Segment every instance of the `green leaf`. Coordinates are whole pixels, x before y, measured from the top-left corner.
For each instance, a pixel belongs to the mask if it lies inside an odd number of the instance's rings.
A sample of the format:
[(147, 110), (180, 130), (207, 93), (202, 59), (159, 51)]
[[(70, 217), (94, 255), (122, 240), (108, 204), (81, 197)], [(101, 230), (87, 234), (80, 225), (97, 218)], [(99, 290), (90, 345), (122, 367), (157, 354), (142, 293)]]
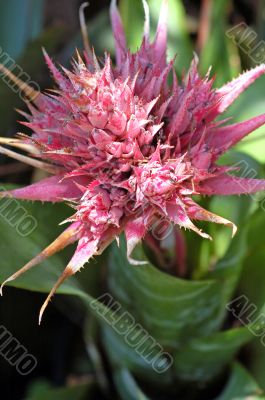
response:
[(116, 385), (116, 388), (122, 400), (148, 400), (148, 398), (142, 391), (137, 384), (135, 380), (131, 374), (127, 369), (120, 369), (114, 372), (114, 381)]
[(40, 34), (42, 28), (43, 6), (43, 0), (26, 0), (22, 1), (18, 0), (10, 0), (5, 2), (1, 2), (0, 9), (0, 29), (1, 49), (2, 49), (13, 57), (16, 57), (20, 55), (28, 41)]
[[(204, 290), (199, 294), (196, 290), (196, 282), (182, 281), (172, 276), (166, 275), (150, 265), (138, 267), (129, 266), (125, 255), (124, 242), (119, 251), (114, 245), (112, 251), (109, 283), (112, 293), (135, 318), (135, 323), (144, 327), (149, 334), (154, 336), (158, 343), (168, 351), (176, 345), (176, 349), (173, 353), (175, 373), (179, 379), (192, 380), (201, 382), (209, 380), (219, 373), (221, 369), (233, 359), (240, 347), (249, 342), (254, 336), (245, 328), (234, 329), (210, 335), (211, 328), (221, 321), (217, 310), (211, 317), (211, 325), (208, 320), (206, 310), (211, 313), (213, 304), (217, 300), (218, 308), (221, 304), (221, 315), (226, 304), (221, 301), (226, 290), (220, 291), (220, 287), (214, 283), (216, 297)], [(141, 343), (142, 335), (134, 327), (134, 336), (139, 340), (131, 341), (127, 330), (122, 336), (108, 327), (104, 327), (102, 340), (114, 367), (125, 367), (137, 374), (143, 375), (148, 379), (154, 380), (157, 372), (154, 367), (154, 363), (149, 363), (140, 351), (141, 346), (136, 343)], [(170, 382), (170, 373), (165, 371), (160, 377), (161, 385)], [(137, 256), (141, 261), (145, 257), (138, 247)], [(200, 331), (200, 319), (204, 320), (205, 332)], [(189, 284), (194, 284), (191, 295)], [(200, 290), (205, 283), (211, 284), (202, 280)], [(188, 301), (192, 299), (192, 305)], [(197, 309), (195, 314), (193, 307)], [(167, 339), (172, 338), (170, 343)]]
[[(9, 205), (13, 206), (13, 211), (10, 206), (10, 214), (6, 213), (7, 204), (5, 199), (0, 199), (0, 253), (5, 255), (0, 262), (0, 282), (2, 282), (40, 252), (65, 229), (58, 225), (72, 213), (70, 208), (62, 204), (52, 204), (36, 202), (32, 203), (11, 199)], [(38, 265), (15, 280), (8, 283), (8, 285), (28, 290), (43, 292), (49, 292), (72, 255), (74, 249), (71, 247), (60, 253), (55, 255)], [(81, 279), (75, 275), (64, 282), (59, 288), (57, 293), (76, 295), (85, 305), (90, 310), (94, 313), (99, 320), (104, 320), (95, 308), (98, 304), (98, 308), (105, 310), (104, 306), (100, 304), (82, 288)], [(20, 235), (21, 230), (20, 225), (23, 215), (33, 217), (37, 222), (37, 227), (31, 233), (24, 237)], [(25, 214), (16, 215), (18, 208)], [(99, 268), (99, 265), (93, 265), (92, 268)], [(6, 286), (4, 293), (9, 289)], [(92, 308), (91, 302), (95, 303)]]
[[(215, 345), (215, 350), (219, 347), (220, 360), (213, 369), (212, 365), (215, 361), (215, 351), (211, 351), (210, 347), (206, 350), (209, 363), (201, 367), (201, 375), (197, 375), (199, 380), (205, 380), (230, 361), (240, 346), (253, 338), (249, 333), (241, 330), (228, 332), (211, 337), (211, 333), (215, 332), (220, 323), (220, 315), (223, 311), (224, 305), (222, 301), (224, 288), (221, 282), (212, 280), (186, 281), (164, 273), (154, 267), (150, 264), (137, 267), (130, 265), (127, 260), (124, 241), (122, 238), (120, 250), (113, 244), (110, 258), (109, 285), (112, 294), (135, 319), (135, 323), (140, 329), (134, 329), (135, 337), (139, 339), (135, 343), (128, 341), (128, 336), (118, 334), (108, 327), (104, 327), (102, 340), (113, 364), (119, 367), (125, 367), (137, 374), (141, 374), (152, 380), (156, 379), (157, 372), (152, 362), (148, 363), (143, 355), (148, 352), (148, 347), (141, 353), (139, 344), (143, 336), (139, 330), (144, 330), (157, 341), (157, 343), (163, 350), (175, 355), (176, 375), (181, 378), (190, 371), (191, 375), (195, 373), (193, 366), (193, 362), (198, 363), (194, 367), (196, 369), (200, 360), (203, 344), (212, 341), (212, 349)], [(169, 370), (160, 374), (161, 384), (171, 381)], [(135, 253), (135, 258), (142, 260), (147, 260), (139, 245)], [(197, 352), (192, 363), (193, 350), (197, 345)], [(234, 340), (229, 347), (229, 338)], [(178, 363), (179, 358), (182, 369)], [(199, 341), (193, 343), (193, 339)]]
[(231, 375), (227, 384), (223, 392), (216, 400), (248, 400), (246, 399), (252, 400), (265, 399), (264, 395), (262, 395), (262, 392), (258, 385), (243, 367), (239, 364), (235, 363), (232, 370)]
[(89, 392), (91, 395), (95, 385), (94, 381), (89, 384), (81, 384), (70, 387), (56, 388), (50, 386), (47, 382), (43, 381), (37, 381), (30, 385), (26, 398), (28, 400), (48, 400), (52, 399), (65, 400), (83, 400), (90, 398)]
[[(115, 297), (122, 303), (124, 310), (128, 310), (140, 327), (144, 328), (160, 347), (165, 352), (179, 351), (189, 346), (191, 340), (208, 336), (216, 331), (219, 319), (222, 291), (222, 282), (210, 280), (190, 281), (182, 280), (166, 274), (149, 264), (139, 267), (131, 266), (127, 261), (125, 241), (122, 237), (120, 250), (114, 245), (111, 254), (111, 262), (109, 274), (109, 285)], [(35, 217), (38, 223), (38, 228), (26, 237), (20, 237), (14, 215), (7, 216), (4, 212), (4, 198), (0, 202), (0, 230), (1, 234), (0, 247), (1, 254), (6, 254), (1, 260), (0, 277), (1, 282), (46, 246), (62, 229), (56, 225), (69, 215), (69, 208), (59, 204), (47, 204), (19, 202), (12, 200), (17, 205), (24, 205), (27, 214)], [(82, 284), (75, 276), (69, 279), (59, 288), (58, 292), (78, 296), (101, 324), (103, 342), (114, 366), (119, 369), (127, 368), (134, 372), (157, 380), (158, 373), (161, 384), (170, 382), (172, 371), (168, 370), (163, 374), (154, 369), (154, 364), (147, 362), (142, 353), (136, 352), (134, 346), (129, 346), (124, 340), (124, 336), (116, 330), (120, 315), (99, 301), (94, 299), (82, 289)], [(14, 286), (26, 289), (46, 292), (50, 290), (53, 284), (66, 264), (66, 254), (54, 256), (10, 284)], [(136, 251), (135, 257), (144, 260), (145, 256), (140, 245)], [(143, 345), (144, 350), (150, 351), (148, 343)], [(243, 339), (238, 337), (239, 344), (243, 344)], [(16, 250), (7, 252), (7, 248)], [(229, 355), (233, 355), (234, 348)]]
[(176, 351), (174, 358), (174, 364), (178, 377), (185, 380), (194, 381), (208, 381), (219, 373), (225, 365), (229, 363), (233, 358), (242, 345), (246, 344), (249, 340), (253, 338), (251, 333), (245, 328), (237, 328), (214, 334), (210, 336), (193, 340), (186, 346)]
[(84, 328), (84, 340), (86, 345), (86, 349), (89, 356), (93, 364), (94, 369), (98, 384), (104, 393), (108, 393), (110, 389), (109, 384), (104, 367), (104, 361), (102, 355), (98, 346), (97, 345), (98, 336), (99, 332), (99, 324), (96, 323), (97, 321), (95, 316), (90, 314), (87, 317)]
[[(1, 260), (0, 277), (0, 281), (2, 281), (12, 274), (37, 254), (61, 233), (65, 229), (57, 225), (69, 216), (69, 208), (59, 204), (46, 204), (42, 205), (38, 202), (32, 203), (23, 202), (13, 199), (7, 204), (5, 199), (0, 199), (0, 230), (1, 234), (0, 247), (1, 254), (6, 254)], [(65, 262), (61, 255), (57, 254), (45, 261), (40, 265), (29, 271), (18, 279), (10, 282), (10, 285), (21, 288), (40, 291), (47, 292), (51, 289), (52, 285), (58, 277), (61, 271), (65, 266)], [(26, 218), (28, 216), (36, 221), (37, 225), (35, 229), (28, 235), (24, 237), (20, 234), (23, 221), (22, 215)], [(73, 278), (62, 285), (57, 292), (70, 293), (81, 290)], [(24, 213), (15, 215), (18, 208)], [(6, 214), (8, 206), (10, 213)], [(6, 251), (6, 249), (12, 249), (12, 251)]]
[[(243, 271), (238, 289), (238, 295), (243, 294), (247, 298), (249, 302), (248, 304), (256, 308), (256, 312), (253, 315), (249, 316), (250, 323), (260, 316), (264, 315), (265, 309), (265, 267), (264, 237), (265, 215), (264, 211), (260, 206), (257, 210), (253, 216), (252, 216), (247, 240), (248, 244), (248, 249), (247, 256), (244, 261)], [(264, 329), (262, 333), (252, 341), (249, 347), (249, 363), (250, 369), (255, 378), (263, 389), (265, 390), (265, 371), (264, 367), (265, 363), (265, 351), (263, 343), (264, 338), (261, 343), (261, 338), (264, 334)]]
[(144, 16), (144, 12), (142, 2), (141, 0), (135, 0), (133, 3), (129, 0), (120, 0), (119, 4), (121, 15), (124, 26), (127, 41), (127, 45), (129, 49), (133, 52), (137, 51), (141, 44), (143, 34)]
[[(41, 204), (38, 202), (33, 203), (22, 202), (11, 198), (11, 202), (17, 206), (24, 207), (25, 215), (34, 216), (39, 226), (26, 237), (19, 236), (19, 221), (15, 220), (16, 215), (14, 212), (8, 215), (4, 211), (4, 207), (6, 199), (0, 199), (0, 252), (6, 256), (1, 258), (0, 273), (0, 281), (2, 282), (37, 254), (55, 238), (63, 228), (57, 224), (69, 216), (70, 209), (60, 204)], [(67, 257), (65, 252), (55, 255), (26, 273), (22, 276), (14, 281), (8, 282), (8, 285), (29, 290), (44, 292), (49, 292), (65, 266), (67, 262)], [(112, 324), (116, 322), (119, 318), (117, 314), (102, 303), (86, 293), (82, 287), (80, 280), (74, 275), (59, 287), (58, 293), (78, 296), (88, 311), (92, 312), (102, 326), (112, 330)], [(91, 268), (100, 268), (96, 264)], [(7, 286), (4, 291), (8, 290)]]
[[(192, 56), (192, 47), (187, 28), (185, 10), (181, 1), (179, 0), (169, 0), (168, 3), (169, 12), (168, 17), (168, 58), (171, 59), (177, 54), (176, 68), (179, 74), (181, 74), (184, 68), (188, 69)], [(143, 34), (144, 18), (144, 12), (141, 0), (137, 0), (133, 2), (129, 0), (120, 0), (120, 8), (126, 34), (128, 46), (132, 51), (136, 51), (140, 46)], [(161, 1), (153, 0), (149, 0), (148, 3), (150, 10), (151, 35), (154, 36), (157, 26), (160, 11)]]
[[(251, 218), (249, 230), (247, 238), (247, 252), (244, 263), (240, 284), (239, 291), (247, 296), (257, 307), (260, 311), (265, 303), (265, 270), (263, 266), (265, 261), (264, 242), (265, 213), (263, 209), (259, 208)], [(259, 290), (256, 290), (258, 286)]]
[(225, 33), (226, 29), (227, 14), (228, 8), (228, 1), (218, 0), (209, 2), (210, 15), (209, 18), (210, 32), (200, 55), (200, 69), (205, 74), (211, 65), (216, 76), (215, 84), (218, 86), (230, 80), (231, 78), (239, 73), (239, 68), (240, 64), (234, 62), (237, 58), (237, 53), (236, 48), (224, 33)]
[[(162, 345), (174, 348), (181, 346), (188, 340), (198, 336), (210, 334), (215, 328), (215, 317), (219, 309), (219, 305), (221, 285), (213, 280), (197, 281), (188, 281), (176, 278), (160, 271), (150, 264), (136, 267), (127, 262), (125, 241), (122, 238), (120, 248), (113, 244), (110, 258), (109, 287), (115, 296), (144, 326)], [(147, 260), (140, 245), (135, 252), (135, 258), (141, 260)], [(189, 338), (187, 338), (186, 332), (187, 328), (189, 331)]]
[[(233, 239), (223, 235), (225, 229), (213, 224), (212, 227), (215, 233), (213, 236), (217, 243), (212, 244), (213, 248), (218, 245), (218, 250), (214, 249), (215, 257), (220, 255), (220, 248), (226, 252), (214, 263), (212, 270), (207, 272), (201, 277), (219, 281), (222, 285), (222, 299), (220, 299), (220, 310), (219, 321), (221, 327), (226, 314), (226, 305), (231, 298), (238, 285), (242, 271), (243, 260), (247, 253), (248, 249), (247, 242), (248, 222), (256, 206), (253, 200), (253, 196), (246, 195), (244, 196), (215, 196), (210, 203), (210, 210), (234, 222), (238, 226), (238, 231)], [(247, 168), (247, 171), (254, 169), (258, 171), (260, 168), (259, 164), (249, 156), (244, 155), (244, 153), (230, 152), (222, 161), (228, 164), (242, 168)], [(216, 236), (216, 232), (221, 232), (221, 237)], [(243, 172), (240, 170), (239, 175)]]
[[(190, 38), (188, 34), (187, 23), (187, 19), (182, 1), (178, 0), (168, 0), (168, 8), (169, 10), (167, 24), (168, 22), (168, 49), (167, 53), (170, 60), (176, 55), (177, 55), (175, 66), (179, 75), (182, 75), (184, 67), (187, 70), (190, 64), (192, 56), (192, 46)], [(153, 33), (158, 25), (157, 24), (159, 16), (161, 1), (153, 0), (149, 0), (148, 3), (150, 8), (151, 26)]]
[[(258, 80), (251, 85), (248, 89), (241, 94), (239, 98), (229, 109), (224, 116), (231, 117), (233, 118), (233, 122), (240, 122), (261, 114), (264, 113), (265, 102), (264, 97), (264, 92), (265, 76), (261, 76)], [(256, 160), (262, 163), (265, 163), (265, 155), (263, 150), (265, 145), (265, 130), (264, 125), (253, 132), (241, 141), (236, 147), (239, 151), (243, 151), (247, 154), (251, 156)]]
[[(65, 30), (61, 27), (53, 27), (48, 29), (37, 38), (28, 43), (28, 44), (24, 51), (18, 59), (14, 60), (8, 56), (2, 57), (0, 61), (10, 68), (13, 66), (13, 72), (15, 75), (19, 75), (20, 79), (27, 81), (31, 80), (31, 85), (34, 86), (34, 89), (38, 90), (38, 85), (42, 85), (44, 81), (43, 76), (49, 77), (48, 69), (45, 66), (44, 58), (41, 49), (43, 45), (49, 54), (53, 54), (59, 45), (61, 45), (65, 37)], [(0, 80), (0, 98), (5, 99), (1, 104), (0, 112), (1, 128), (2, 136), (5, 132), (10, 131), (10, 128), (18, 118), (18, 113), (13, 108), (24, 108), (24, 103), (20, 95), (20, 91), (12, 84), (7, 84), (5, 80)], [(45, 74), (41, 73), (45, 70)]]
[[(152, 339), (148, 339), (145, 346), (140, 343), (144, 343), (144, 336), (150, 333), (137, 325), (133, 330), (133, 334), (131, 338), (132, 342), (127, 341), (127, 334), (130, 330), (130, 326), (123, 330), (125, 334), (121, 334), (110, 326), (104, 325), (101, 334), (102, 342), (110, 360), (114, 370), (124, 369), (124, 368), (129, 370), (136, 375), (144, 378), (153, 382), (157, 381), (158, 378), (161, 385), (170, 382), (170, 371), (165, 366), (163, 373), (159, 373), (157, 367), (155, 370), (156, 365), (155, 360), (162, 348), (159, 343)], [(134, 340), (135, 336), (135, 343), (132, 343)]]

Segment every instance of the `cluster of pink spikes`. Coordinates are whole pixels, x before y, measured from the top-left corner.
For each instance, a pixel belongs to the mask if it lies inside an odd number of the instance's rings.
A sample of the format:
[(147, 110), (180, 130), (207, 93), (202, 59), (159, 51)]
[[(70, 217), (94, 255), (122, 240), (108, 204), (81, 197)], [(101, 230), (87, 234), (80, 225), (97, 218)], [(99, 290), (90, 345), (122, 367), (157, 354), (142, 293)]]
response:
[[(71, 243), (78, 242), (75, 253), (41, 309), (40, 318), (49, 300), (60, 284), (69, 276), (74, 274), (93, 256), (102, 252), (124, 230), (127, 241), (127, 252), (130, 263), (142, 263), (130, 257), (134, 247), (145, 235), (155, 221), (160, 218), (181, 227), (193, 230), (205, 238), (211, 238), (191, 221), (198, 220), (210, 221), (231, 226), (234, 234), (236, 229), (233, 223), (202, 208), (192, 199), (192, 195), (226, 195), (257, 192), (265, 189), (265, 181), (236, 177), (229, 174), (231, 167), (218, 166), (216, 162), (220, 156), (244, 137), (265, 123), (265, 114), (240, 123), (228, 125), (216, 118), (256, 79), (265, 72), (265, 65), (261, 65), (245, 73), (219, 89), (212, 89), (213, 82), (208, 73), (203, 79), (198, 74), (196, 57), (192, 62), (187, 74), (179, 83), (173, 69), (174, 59), (167, 64), (167, 0), (163, 1), (155, 39), (150, 43), (148, 5), (143, 1), (146, 16), (143, 39), (140, 49), (133, 55), (127, 48), (122, 24), (115, 2), (111, 6), (111, 18), (116, 48), (116, 63), (114, 67), (107, 53), (102, 66), (89, 48), (84, 54), (85, 62), (78, 56), (71, 71), (57, 68), (45, 52), (45, 59), (57, 85), (57, 89), (47, 94), (39, 94), (29, 105), (30, 114), (24, 114), (29, 121), (23, 124), (33, 129), (32, 137), (20, 137), (20, 144), (32, 152), (31, 157), (24, 157), (32, 164), (38, 157), (37, 166), (48, 171), (53, 175), (29, 186), (1, 194), (21, 199), (55, 202), (70, 202), (76, 213), (67, 221), (71, 224), (51, 245), (3, 283), (11, 281), (47, 257)], [(170, 73), (173, 77), (171, 86), (167, 83)]]

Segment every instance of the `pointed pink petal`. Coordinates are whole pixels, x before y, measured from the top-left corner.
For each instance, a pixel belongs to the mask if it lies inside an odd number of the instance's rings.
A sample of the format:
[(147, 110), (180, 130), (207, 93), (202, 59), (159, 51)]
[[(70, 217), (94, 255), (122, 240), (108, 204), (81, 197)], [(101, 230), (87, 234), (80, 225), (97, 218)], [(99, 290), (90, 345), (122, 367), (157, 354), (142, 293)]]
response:
[(194, 53), (194, 57), (191, 63), (187, 76), (188, 81), (187, 84), (187, 88), (190, 90), (192, 87), (200, 78), (198, 70), (199, 59), (197, 55), (195, 54)]
[(220, 175), (220, 176), (213, 178), (208, 179), (202, 182), (196, 189), (199, 193), (209, 195), (226, 195), (243, 194), (254, 193), (260, 191), (265, 190), (265, 180), (259, 179), (244, 178), (228, 175)]
[(112, 0), (111, 2), (110, 13), (112, 28), (115, 42), (116, 56), (116, 62), (118, 67), (120, 67), (122, 63), (122, 61), (126, 54), (126, 40), (124, 31), (120, 15), (117, 7), (116, 0)]
[(167, 203), (167, 214), (170, 220), (171, 221), (176, 224), (186, 229), (190, 229), (194, 231), (201, 236), (208, 239), (212, 238), (207, 234), (203, 232), (193, 224), (189, 217), (184, 205), (175, 203), (175, 204), (171, 203)]
[(91, 239), (85, 236), (83, 236), (79, 241), (75, 252), (67, 267), (71, 270), (73, 274), (80, 270), (84, 265), (91, 257), (97, 253), (99, 239), (95, 239), (91, 240)]
[(215, 111), (217, 115), (223, 112), (236, 100), (238, 96), (254, 82), (260, 76), (265, 73), (265, 64), (262, 64), (242, 74), (237, 78), (233, 80), (219, 89), (217, 89), (216, 93), (220, 101)]
[(39, 324), (41, 323), (42, 317), (45, 310), (49, 302), (58, 289), (65, 280), (73, 275), (81, 268), (82, 268), (92, 255), (96, 253), (98, 240), (90, 240), (84, 236), (79, 240), (77, 248), (74, 255), (52, 288), (50, 292), (42, 306), (40, 310), (39, 317)]
[(77, 272), (80, 268), (82, 268), (85, 263), (88, 262), (91, 257), (101, 254), (104, 250), (113, 240), (119, 236), (122, 230), (122, 227), (110, 227), (97, 238), (84, 235), (81, 238), (78, 243), (78, 245), (74, 255), (68, 265), (68, 267), (72, 272), (73, 274)]
[(247, 135), (255, 130), (264, 124), (265, 124), (265, 114), (261, 115), (242, 122), (235, 124), (217, 128), (217, 129), (211, 131), (207, 136), (207, 143), (209, 147), (215, 149), (218, 155), (220, 155), (238, 142)]
[(232, 228), (232, 236), (234, 236), (237, 230), (237, 229), (236, 225), (232, 223), (232, 222), (205, 209), (201, 207), (190, 199), (189, 199), (187, 203), (187, 211), (189, 215), (190, 218), (193, 219), (205, 221), (212, 222), (225, 225), (226, 226), (228, 226)]
[[(64, 199), (74, 199), (82, 196), (81, 190), (76, 186), (75, 182), (81, 184), (80, 177), (73, 179), (66, 179), (61, 182), (59, 181), (64, 177), (61, 175), (56, 175), (42, 180), (38, 182), (23, 188), (15, 189), (10, 191), (4, 192), (0, 192), (0, 196), (10, 196), (18, 199), (27, 200), (34, 200), (54, 202), (58, 202)], [(85, 178), (81, 178), (81, 180), (85, 181)]]
[(158, 59), (162, 59), (166, 57), (167, 41), (167, 30), (168, 8), (168, 0), (162, 0), (162, 4), (161, 6), (159, 20), (158, 22), (156, 36), (154, 42), (155, 58)]
[(182, 100), (181, 104), (175, 114), (171, 120), (169, 124), (169, 130), (171, 130), (174, 132), (183, 133), (187, 127), (190, 121), (190, 113), (188, 107), (189, 103), (193, 97), (195, 92), (191, 89), (190, 91), (186, 93)]
[(59, 86), (64, 90), (68, 87), (69, 87), (69, 82), (61, 73), (55, 66), (53, 62), (43, 47), (43, 52), (46, 63), (53, 76), (54, 79)]
[(124, 229), (126, 237), (127, 243), (127, 256), (128, 260), (131, 264), (136, 265), (146, 264), (146, 262), (144, 261), (139, 261), (132, 258), (131, 255), (134, 249), (144, 236), (148, 228), (148, 223), (150, 219), (151, 213), (150, 209), (149, 211), (144, 212), (144, 214), (132, 220), (129, 220), (125, 226), (125, 229)]
[(150, 23), (149, 7), (148, 4), (146, 0), (142, 0), (144, 11), (145, 16), (144, 31), (144, 36), (147, 41), (149, 39)]

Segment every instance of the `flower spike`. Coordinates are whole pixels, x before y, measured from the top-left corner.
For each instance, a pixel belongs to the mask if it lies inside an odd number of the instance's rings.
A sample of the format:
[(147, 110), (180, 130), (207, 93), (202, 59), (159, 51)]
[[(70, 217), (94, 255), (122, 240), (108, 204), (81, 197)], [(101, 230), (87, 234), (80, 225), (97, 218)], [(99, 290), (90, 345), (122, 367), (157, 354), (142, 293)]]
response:
[[(78, 52), (71, 71), (55, 65), (44, 50), (44, 56), (49, 69), (58, 87), (55, 91), (39, 95), (17, 78), (2, 65), (0, 69), (16, 83), (34, 103), (28, 103), (29, 112), (21, 114), (28, 120), (24, 124), (33, 131), (31, 138), (20, 134), (20, 142), (0, 139), (1, 144), (16, 146), (25, 151), (30, 150), (31, 157), (19, 154), (0, 146), (1, 153), (49, 172), (53, 175), (24, 188), (0, 192), (0, 196), (38, 201), (67, 202), (74, 210), (74, 214), (65, 222), (70, 223), (71, 236), (67, 230), (52, 244), (16, 273), (6, 280), (4, 284), (17, 277), (69, 243), (78, 241), (74, 255), (48, 296), (40, 311), (40, 322), (47, 304), (61, 283), (81, 269), (92, 257), (99, 254), (124, 231), (127, 241), (127, 258), (133, 264), (143, 264), (144, 260), (133, 260), (132, 255), (135, 245), (147, 235), (163, 240), (169, 226), (173, 224), (181, 228), (192, 230), (203, 238), (212, 239), (209, 235), (197, 227), (193, 221), (201, 220), (221, 224), (232, 228), (232, 235), (236, 234), (236, 227), (231, 221), (205, 210), (193, 200), (193, 195), (224, 195), (253, 193), (265, 189), (265, 180), (243, 178), (230, 175), (231, 167), (217, 165), (218, 158), (247, 135), (265, 123), (265, 114), (232, 125), (227, 118), (222, 121), (215, 119), (230, 106), (243, 91), (265, 72), (265, 65), (261, 64), (218, 89), (213, 88), (213, 80), (210, 76), (210, 71), (202, 78), (198, 71), (198, 59), (196, 55), (187, 74), (179, 82), (173, 70), (174, 60), (166, 62), (168, 0), (163, 0), (155, 39), (151, 42), (149, 36), (149, 12), (146, 0), (142, 0), (145, 16), (143, 43), (133, 55), (127, 48), (124, 31), (116, 0), (112, 0), (110, 14), (116, 50), (116, 65), (112, 64), (109, 53), (99, 62), (89, 46), (83, 12), (86, 4), (81, 5), (80, 19), (85, 49), (85, 63)], [(168, 79), (173, 71), (173, 83)]]

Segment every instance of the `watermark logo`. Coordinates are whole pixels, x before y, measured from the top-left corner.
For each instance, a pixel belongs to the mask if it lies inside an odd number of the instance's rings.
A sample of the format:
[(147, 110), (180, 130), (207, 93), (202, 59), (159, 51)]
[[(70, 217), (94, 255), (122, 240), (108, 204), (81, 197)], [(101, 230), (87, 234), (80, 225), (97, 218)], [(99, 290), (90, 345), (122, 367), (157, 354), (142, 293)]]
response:
[[(25, 237), (32, 233), (36, 229), (38, 224), (36, 218), (29, 214), (27, 210), (22, 206), (18, 200), (14, 199), (11, 195), (8, 195), (0, 200), (0, 217), (4, 218), (7, 223), (12, 227), (16, 229), (16, 231), (20, 236)], [(0, 192), (6, 189), (0, 186)]]
[(21, 375), (27, 375), (31, 373), (35, 369), (37, 365), (37, 359), (31, 354), (28, 351), (6, 328), (5, 326), (1, 325), (0, 328), (0, 354), (8, 363), (16, 368), (17, 372)]
[[(173, 365), (173, 357), (167, 352), (163, 348), (152, 335), (151, 336), (144, 327), (136, 321), (134, 317), (127, 311), (123, 309), (121, 304), (112, 297), (109, 293), (105, 293), (95, 300), (91, 301), (91, 306), (97, 314), (101, 316), (112, 328), (115, 332), (122, 336), (125, 342), (129, 347), (134, 349), (137, 354), (148, 364), (150, 364), (154, 371), (160, 374), (165, 372)], [(104, 302), (105, 308), (102, 303), (102, 302)]]
[(260, 338), (261, 344), (265, 346), (265, 314), (263, 313), (256, 314), (258, 309), (256, 305), (249, 300), (245, 295), (241, 295), (234, 299), (230, 302), (226, 304), (226, 309), (231, 312), (233, 316), (255, 336)]
[(242, 22), (227, 30), (226, 33), (227, 37), (231, 39), (235, 45), (239, 47), (242, 52), (249, 56), (252, 61), (257, 64), (264, 62), (265, 58), (265, 41), (263, 40), (257, 41), (258, 36), (257, 33), (244, 22)]
[[(24, 101), (29, 99), (34, 100), (38, 96), (40, 92), (40, 88), (38, 84), (34, 81), (32, 81), (30, 76), (24, 71), (20, 65), (18, 65), (12, 57), (0, 47), (0, 64), (1, 64), (16, 76), (17, 80), (20, 80), (24, 84), (19, 85), (9, 76), (4, 72), (0, 70), (0, 77), (2, 76), (3, 81), (14, 93), (18, 93), (20, 98)], [(26, 87), (31, 90), (27, 92), (27, 97), (24, 96), (24, 92)]]

